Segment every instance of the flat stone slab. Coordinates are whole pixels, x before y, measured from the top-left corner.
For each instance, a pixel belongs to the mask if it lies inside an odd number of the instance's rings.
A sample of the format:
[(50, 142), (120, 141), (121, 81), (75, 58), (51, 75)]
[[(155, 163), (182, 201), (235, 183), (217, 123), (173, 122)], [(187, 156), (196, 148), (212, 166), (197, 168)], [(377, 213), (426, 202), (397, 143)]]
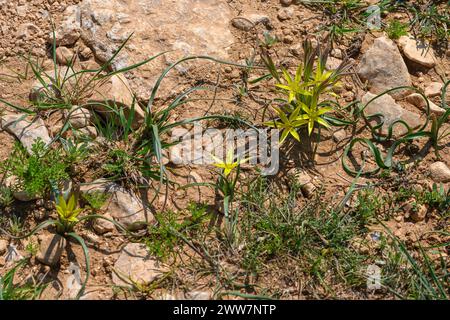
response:
[[(381, 114), (384, 116), (383, 120), (383, 125), (381, 129), (381, 134), (385, 136), (388, 134), (388, 129), (391, 124), (398, 120), (403, 120), (413, 129), (418, 128), (422, 123), (419, 115), (403, 108), (398, 104), (395, 101), (390, 95), (386, 94), (371, 102), (364, 110), (366, 116), (377, 114)], [(407, 133), (407, 129), (400, 123), (394, 126), (393, 130), (394, 136), (400, 136)], [(376, 96), (376, 95), (369, 92), (363, 96), (362, 101), (364, 105)], [(376, 117), (375, 119), (378, 123), (381, 121), (381, 117)]]
[(433, 50), (428, 43), (424, 42), (425, 41), (415, 39), (411, 37), (406, 36), (402, 36), (399, 40), (399, 44), (406, 58), (413, 62), (421, 65), (428, 68), (431, 68), (435, 66), (437, 61)]
[(11, 114), (0, 117), (0, 129), (4, 129), (9, 133), (15, 136), (29, 152), (31, 152), (32, 146), (39, 137), (45, 144), (49, 144), (51, 140), (47, 129), (45, 125), (43, 120), (39, 118), (35, 119), (26, 118), (22, 115)]
[[(93, 51), (97, 58), (104, 61), (108, 60), (119, 46), (133, 33), (127, 47), (116, 59), (113, 68), (118, 69), (144, 60), (159, 53), (169, 50), (173, 51), (141, 67), (137, 71), (133, 71), (129, 77), (133, 91), (141, 98), (148, 97), (157, 78), (168, 64), (172, 63), (185, 56), (194, 55), (206, 55), (222, 59), (227, 59), (227, 48), (233, 43), (234, 39), (230, 30), (230, 21), (233, 17), (226, 1), (214, 0), (133, 0), (124, 1), (84, 0), (80, 5), (82, 38)], [(187, 64), (184, 64), (177, 69), (182, 72), (186, 71)]]
[(131, 287), (134, 283), (144, 285), (149, 284), (163, 275), (165, 269), (160, 262), (149, 255), (145, 245), (137, 243), (131, 243), (122, 249), (122, 251), (114, 266), (114, 271), (112, 275), (113, 284), (120, 286), (124, 286)]

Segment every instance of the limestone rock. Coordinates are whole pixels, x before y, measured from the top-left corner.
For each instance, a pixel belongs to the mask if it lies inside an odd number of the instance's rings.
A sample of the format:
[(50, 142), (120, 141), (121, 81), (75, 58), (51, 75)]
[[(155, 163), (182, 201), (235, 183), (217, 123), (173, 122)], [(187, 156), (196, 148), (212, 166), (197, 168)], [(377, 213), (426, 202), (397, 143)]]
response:
[[(383, 121), (383, 125), (381, 129), (381, 135), (387, 135), (389, 126), (396, 121), (400, 119), (404, 121), (413, 129), (418, 128), (421, 124), (419, 115), (404, 109), (398, 104), (395, 101), (391, 96), (385, 94), (368, 104), (364, 111), (367, 116), (380, 113), (384, 116), (384, 120), (377, 116), (374, 120), (378, 123)], [(393, 129), (394, 136), (400, 136), (406, 134), (407, 132), (406, 128), (401, 124), (396, 124)], [(363, 96), (362, 101), (364, 105), (365, 105), (377, 95), (368, 92)]]
[(429, 97), (439, 96), (443, 87), (443, 84), (439, 82), (432, 82), (426, 86), (424, 91), (426, 96)]
[[(406, 97), (406, 101), (423, 110), (426, 110), (426, 102), (423, 96), (418, 93), (414, 93)], [(428, 100), (429, 104), (430, 112), (435, 114), (439, 116), (445, 113), (445, 109), (442, 108), (433, 103), (432, 101)]]
[(82, 107), (76, 106), (72, 106), (68, 113), (69, 118), (69, 122), (74, 129), (78, 129), (86, 127), (90, 125), (92, 121), (92, 116), (91, 112), (87, 109)]
[(153, 223), (155, 219), (149, 208), (133, 193), (116, 184), (101, 179), (93, 182), (90, 185), (82, 186), (79, 191), (86, 193), (93, 192), (102, 192), (110, 194), (110, 197), (102, 210), (111, 216), (120, 223), (130, 230), (137, 230), (145, 227), (147, 223)]
[(93, 139), (97, 138), (98, 135), (97, 130), (94, 126), (87, 126), (78, 130), (76, 133), (79, 136), (85, 136), (90, 138)]
[[(99, 234), (103, 234), (108, 232), (112, 232), (114, 229), (115, 225), (111, 222), (104, 219), (95, 219), (92, 226), (93, 226), (93, 229)], [(112, 217), (108, 214), (105, 215), (105, 218), (108, 218), (112, 220)]]
[(42, 119), (38, 118), (33, 120), (29, 120), (28, 118), (23, 118), (23, 115), (17, 114), (10, 114), (8, 115), (3, 115), (0, 119), (0, 128), (15, 136), (29, 152), (31, 152), (31, 148), (34, 142), (39, 138), (46, 144), (50, 143), (51, 139), (49, 135), (48, 131)]
[(450, 170), (446, 164), (444, 162), (438, 161), (429, 166), (429, 171), (432, 179), (436, 182), (441, 183), (445, 183), (450, 182)]
[(3, 239), (0, 239), (0, 255), (2, 255), (6, 253), (8, 245), (8, 241)]
[[(80, 8), (76, 5), (72, 5), (67, 7), (63, 14), (63, 18), (61, 23), (55, 31), (55, 39), (56, 45), (61, 46), (69, 46), (74, 44), (79, 38), (81, 34), (81, 15)], [(51, 32), (48, 37), (48, 42), (51, 43), (53, 42), (53, 32)]]
[(145, 245), (137, 243), (130, 243), (123, 249), (118, 259), (115, 263), (112, 278), (114, 285), (132, 287), (134, 282), (143, 285), (148, 285), (162, 276), (166, 270), (158, 261), (149, 255)]
[(338, 143), (346, 139), (347, 135), (345, 129), (340, 129), (333, 133), (333, 140), (337, 143)]
[(66, 47), (62, 46), (61, 47), (57, 47), (55, 51), (56, 59), (57, 63), (58, 63), (62, 65), (69, 65), (70, 62), (74, 60), (74, 55), (72, 51)]
[(192, 291), (184, 294), (184, 298), (188, 300), (211, 300), (211, 293), (206, 291)]
[(270, 24), (270, 20), (268, 16), (259, 14), (257, 13), (253, 13), (249, 14), (237, 17), (232, 20), (232, 25), (236, 28), (245, 31), (250, 31), (255, 25), (260, 24), (267, 26)]
[(424, 220), (426, 217), (427, 211), (427, 207), (424, 205), (420, 205), (416, 210), (412, 211), (410, 215), (411, 219), (415, 222), (419, 222)]
[[(124, 49), (113, 63), (111, 68), (118, 69), (147, 59), (152, 55), (166, 51), (170, 52), (129, 73), (130, 86), (140, 99), (147, 99), (156, 80), (167, 65), (189, 55), (206, 55), (222, 59), (228, 59), (227, 49), (235, 42), (228, 22), (233, 18), (230, 8), (226, 2), (219, 0), (189, 0), (167, 1), (133, 0), (128, 1), (114, 0), (109, 1), (99, 0), (84, 0), (81, 5), (82, 25), (82, 39), (91, 49), (98, 60), (103, 62), (109, 59), (128, 36), (134, 33)], [(159, 95), (170, 94), (178, 84), (176, 72), (184, 72), (190, 68), (191, 64), (184, 64), (174, 70), (165, 78), (159, 91)], [(196, 68), (200, 61), (196, 61)]]
[(15, 176), (8, 176), (5, 180), (4, 182), (6, 186), (12, 190), (13, 197), (18, 200), (21, 201), (25, 202), (35, 200), (39, 198), (39, 196), (37, 195), (29, 195), (26, 191), (22, 190), (17, 190), (18, 181), (16, 180), (19, 179)]
[[(380, 93), (386, 90), (401, 86), (411, 86), (411, 79), (406, 65), (397, 47), (393, 41), (385, 37), (381, 37), (376, 39), (375, 39), (373, 44), (363, 56), (357, 70), (358, 74), (363, 81), (367, 81), (369, 86), (370, 92), (375, 93)], [(395, 91), (389, 94), (397, 99), (403, 97), (407, 94), (405, 91)]]
[(419, 64), (425, 67), (430, 68), (434, 67), (436, 64), (436, 59), (434, 55), (433, 49), (429, 45), (429, 44), (421, 40), (417, 40), (411, 37), (407, 36), (402, 36), (399, 40), (399, 44), (405, 57), (411, 61), (415, 63)]
[(289, 172), (288, 175), (297, 182), (300, 186), (302, 192), (305, 197), (310, 198), (313, 196), (315, 189), (316, 191), (316, 186), (314, 185), (313, 180), (309, 175), (308, 173), (304, 171), (297, 168), (295, 168)]
[[(133, 96), (127, 80), (123, 75), (119, 74), (110, 77), (99, 86), (95, 90), (94, 94), (88, 100), (89, 107), (93, 108), (96, 111), (108, 117), (114, 117), (115, 113), (110, 109), (113, 108), (117, 109), (119, 108), (123, 108), (125, 116), (128, 116), (133, 104)], [(133, 127), (138, 129), (145, 117), (144, 111), (143, 111), (136, 102), (134, 105), (134, 114)]]
[(44, 237), (41, 242), (39, 251), (36, 257), (37, 260), (46, 265), (52, 266), (56, 265), (59, 261), (64, 250), (66, 246), (66, 239), (58, 234), (51, 234)]

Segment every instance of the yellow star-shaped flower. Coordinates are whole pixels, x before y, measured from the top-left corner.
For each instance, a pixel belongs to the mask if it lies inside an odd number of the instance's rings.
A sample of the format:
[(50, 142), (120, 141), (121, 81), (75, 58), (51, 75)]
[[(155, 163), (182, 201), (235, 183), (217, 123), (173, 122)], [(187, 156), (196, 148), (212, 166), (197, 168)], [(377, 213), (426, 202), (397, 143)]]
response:
[(227, 153), (227, 155), (225, 161), (223, 161), (213, 155), (210, 155), (213, 160), (216, 161), (213, 165), (219, 168), (223, 169), (223, 173), (226, 178), (229, 174), (230, 174), (232, 170), (239, 166), (241, 164), (246, 162), (250, 159), (249, 158), (245, 159), (239, 159), (239, 158), (234, 161), (235, 157), (234, 156), (234, 150), (230, 149)]

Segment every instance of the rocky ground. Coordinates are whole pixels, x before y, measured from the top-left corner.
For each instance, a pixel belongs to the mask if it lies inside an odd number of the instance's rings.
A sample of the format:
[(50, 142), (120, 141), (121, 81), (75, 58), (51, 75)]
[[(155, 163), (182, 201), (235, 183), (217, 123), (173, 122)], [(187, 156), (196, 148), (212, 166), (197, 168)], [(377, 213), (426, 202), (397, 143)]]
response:
[[(283, 244), (288, 248), (293, 240), (315, 249), (310, 252), (259, 247), (273, 234), (254, 225), (245, 232), (259, 236), (255, 239), (240, 234), (241, 241), (228, 245), (222, 234), (216, 193), (206, 185), (184, 190), (186, 184), (215, 182), (216, 174), (210, 166), (177, 164), (171, 151), (166, 152), (164, 161), (171, 183), (158, 190), (159, 180), (140, 180), (136, 171), (121, 164), (127, 179), (104, 179), (101, 166), (109, 161), (110, 150), (129, 150), (123, 142), (109, 143), (94, 121), (98, 116), (109, 117), (102, 102), (119, 104), (128, 112), (134, 106), (133, 129), (140, 130), (146, 117), (145, 107), (163, 70), (185, 56), (213, 56), (217, 61), (193, 59), (178, 65), (164, 78), (155, 97), (154, 108), (161, 110), (183, 91), (196, 86), (208, 87), (208, 91), (190, 94), (191, 101), (170, 113), (172, 122), (208, 115), (236, 116), (259, 127), (274, 117), (273, 105), (277, 96), (273, 81), (251, 81), (267, 74), (260, 53), (268, 51), (277, 65), (294, 72), (305, 54), (302, 43), (307, 38), (316, 46), (331, 46), (326, 68), (333, 71), (344, 61), (350, 68), (336, 92), (336, 102), (343, 107), (357, 100), (365, 105), (379, 94), (396, 87), (404, 88), (383, 95), (367, 105), (365, 114), (383, 114), (384, 120), (379, 133), (386, 138), (393, 123), (401, 119), (413, 130), (430, 131), (432, 119), (444, 116), (450, 97), (441, 92), (450, 75), (449, 48), (431, 36), (420, 42), (413, 31), (391, 38), (385, 27), (393, 20), (408, 21), (410, 12), (401, 9), (382, 12), (383, 28), (379, 30), (362, 29), (338, 37), (329, 28), (342, 13), (328, 14), (329, 7), (308, 5), (289, 0), (214, 0), (42, 1), (0, 0), (0, 92), (2, 185), (13, 190), (14, 202), (0, 206), (0, 227), (17, 236), (25, 233), (49, 218), (57, 219), (53, 198), (31, 195), (14, 187), (14, 179), (4, 171), (17, 140), (30, 152), (37, 137), (47, 144), (54, 143), (68, 122), (73, 130), (65, 132), (64, 139), (88, 141), (90, 158), (72, 166), (63, 190), (81, 195), (108, 194), (108, 200), (97, 209), (80, 200), (84, 217), (92, 211), (125, 226), (126, 232), (110, 221), (97, 219), (75, 229), (89, 248), (89, 264), (80, 244), (49, 227), (21, 240), (0, 233), (0, 274), (5, 274), (24, 257), (27, 262), (18, 275), (17, 284), (46, 285), (39, 299), (77, 299), (87, 273), (91, 276), (81, 299), (223, 299), (268, 297), (287, 299), (341, 299), (420, 298), (421, 294), (408, 292), (406, 280), (394, 266), (394, 249), (379, 239), (392, 235), (410, 249), (414, 258), (420, 260), (420, 248), (434, 248), (429, 254), (448, 290), (449, 219), (448, 192), (450, 185), (450, 136), (442, 136), (438, 155), (426, 139), (416, 139), (395, 151), (395, 159), (407, 163), (400, 169), (393, 166), (376, 174), (355, 177), (347, 173), (340, 161), (353, 138), (373, 138), (366, 122), (321, 131), (317, 152), (313, 159), (307, 143), (292, 143), (281, 151), (281, 170), (268, 180), (271, 187), (260, 194), (261, 206), (255, 204), (257, 173), (249, 166), (243, 165), (238, 207), (245, 212), (238, 222), (243, 227), (253, 212), (264, 214), (286, 206), (300, 216), (314, 207), (312, 216), (285, 222), (289, 227), (297, 225), (289, 236), (277, 229)], [(12, 105), (31, 110), (39, 102), (43, 81), (49, 83), (56, 72), (51, 50), (54, 43), (59, 77), (108, 64), (103, 72), (115, 72), (161, 53), (166, 53), (134, 69), (118, 73), (96, 85), (79, 91), (87, 79), (67, 81), (65, 89), (71, 92), (69, 108), (42, 109), (27, 118)], [(364, 288), (367, 275), (357, 268), (372, 263), (386, 268), (386, 288), (371, 293)], [(388, 142), (374, 142), (385, 157), (395, 141), (408, 133), (405, 126), (396, 125)], [(310, 240), (303, 240), (297, 229), (303, 229), (307, 218), (311, 220)], [(351, 154), (359, 160), (368, 155), (364, 145), (356, 145)], [(333, 221), (334, 213), (344, 220), (329, 230), (317, 229)], [(355, 233), (348, 228), (348, 216), (358, 221)], [(46, 71), (42, 81), (37, 80), (36, 66)], [(222, 130), (230, 124), (203, 121)], [(137, 182), (152, 187), (143, 192), (134, 188)], [(376, 160), (368, 156), (366, 167), (377, 168)], [(330, 216), (321, 220), (319, 209), (324, 206)], [(261, 261), (258, 255), (266, 257), (256, 268), (250, 261)], [(447, 117), (440, 132), (450, 129)], [(340, 113), (352, 117), (347, 108), (339, 108)], [(364, 8), (377, 1), (359, 1)], [(293, 204), (288, 199), (298, 185)], [(444, 190), (433, 194), (433, 184)], [(361, 218), (369, 211), (372, 219)], [(373, 126), (380, 118), (369, 119)], [(199, 211), (202, 219), (193, 219)], [(361, 260), (353, 260), (354, 251)]]

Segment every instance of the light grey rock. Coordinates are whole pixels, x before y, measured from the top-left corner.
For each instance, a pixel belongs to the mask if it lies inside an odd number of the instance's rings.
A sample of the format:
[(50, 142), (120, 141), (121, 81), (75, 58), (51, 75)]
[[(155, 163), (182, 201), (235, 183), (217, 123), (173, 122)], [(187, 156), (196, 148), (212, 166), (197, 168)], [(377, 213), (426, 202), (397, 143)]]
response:
[(409, 36), (402, 36), (398, 41), (403, 53), (407, 59), (413, 62), (421, 65), (428, 68), (431, 68), (435, 66), (437, 61), (433, 50), (428, 43), (424, 42), (425, 41), (415, 39)]
[(149, 207), (145, 205), (141, 199), (133, 193), (118, 185), (101, 179), (93, 182), (89, 185), (81, 186), (80, 191), (84, 193), (95, 192), (103, 192), (109, 194), (110, 196), (107, 202), (102, 209), (105, 213), (106, 212), (116, 220), (130, 230), (138, 230), (144, 228), (147, 224), (151, 224), (155, 222), (155, 219)]
[(7, 115), (3, 115), (0, 119), (0, 128), (15, 136), (30, 153), (32, 146), (37, 139), (41, 139), (45, 144), (49, 144), (51, 140), (47, 129), (42, 119), (39, 118), (33, 119), (24, 118), (24, 116), (19, 114), (11, 114)]
[[(366, 116), (377, 114), (381, 114), (384, 116), (383, 120), (383, 125), (381, 129), (381, 135), (387, 135), (389, 126), (398, 120), (403, 120), (413, 129), (418, 128), (422, 124), (419, 115), (404, 109), (398, 104), (395, 101), (391, 96), (385, 94), (369, 103), (364, 110)], [(394, 136), (400, 136), (406, 134), (407, 132), (406, 128), (401, 124), (396, 124), (393, 130)], [(362, 103), (365, 105), (377, 95), (367, 92), (362, 99)], [(379, 123), (381, 121), (381, 117), (376, 117), (375, 121)]]
[[(72, 45), (80, 38), (81, 32), (81, 15), (80, 8), (76, 5), (72, 5), (67, 7), (63, 13), (63, 17), (61, 22), (55, 31), (55, 39), (56, 45), (61, 46), (68, 46)], [(48, 37), (48, 42), (51, 43), (53, 42), (53, 32), (51, 32)]]
[(257, 13), (251, 13), (241, 16), (237, 17), (232, 20), (232, 25), (236, 28), (245, 31), (250, 31), (255, 26), (258, 24), (262, 24), (266, 26), (270, 25), (270, 19), (268, 16)]
[(293, 168), (295, 169), (290, 170), (288, 174), (289, 175), (291, 179), (295, 180), (300, 186), (300, 188), (304, 196), (308, 198), (311, 198), (316, 190), (316, 186), (314, 185), (313, 180), (307, 172), (298, 168)]
[(88, 126), (77, 130), (76, 134), (79, 136), (85, 136), (90, 138), (93, 139), (97, 138), (98, 135), (96, 127), (92, 126)]
[(8, 245), (8, 241), (3, 239), (0, 239), (0, 256), (6, 253)]
[(133, 283), (137, 283), (141, 285), (148, 285), (162, 276), (167, 270), (161, 263), (149, 255), (145, 245), (137, 243), (131, 243), (122, 249), (122, 251), (117, 261), (115, 262), (112, 277), (113, 284), (120, 286), (133, 287)]
[(429, 166), (429, 171), (432, 179), (436, 182), (441, 183), (445, 183), (450, 182), (450, 170), (446, 164), (444, 162), (438, 161)]
[[(363, 81), (367, 81), (371, 93), (380, 93), (386, 90), (401, 86), (411, 86), (411, 79), (406, 65), (397, 47), (393, 41), (385, 37), (382, 37), (375, 39), (373, 44), (363, 56), (358, 66), (357, 71), (358, 74)], [(390, 93), (394, 98), (398, 99), (407, 95), (408, 91), (403, 90), (401, 91), (395, 91)]]
[[(103, 219), (95, 219), (92, 226), (96, 233), (101, 234), (99, 235), (104, 234), (108, 232), (112, 232), (114, 230), (115, 226), (113, 223), (107, 220)], [(112, 218), (109, 214), (105, 214), (104, 217), (112, 220)]]
[(57, 63), (61, 65), (68, 65), (72, 62), (73, 63), (75, 59), (74, 56), (73, 52), (68, 48), (63, 46), (59, 46), (61, 47), (57, 47), (55, 51), (56, 59)]
[(86, 127), (90, 125), (93, 119), (93, 117), (90, 111), (86, 108), (81, 107), (77, 106), (72, 106), (67, 115), (69, 118), (69, 122), (74, 129), (78, 129)]
[(65, 238), (57, 234), (51, 234), (43, 237), (40, 244), (40, 248), (38, 254), (36, 255), (36, 259), (43, 264), (50, 266), (55, 266), (59, 262), (63, 252), (64, 252), (67, 242)]
[(293, 7), (283, 7), (278, 10), (277, 16), (280, 21), (283, 21), (291, 19), (294, 15), (294, 11)]
[[(118, 75), (114, 75), (103, 81), (101, 85), (95, 88), (93, 95), (88, 99), (88, 106), (97, 112), (117, 120), (116, 115), (113, 110), (123, 109), (125, 116), (129, 116), (133, 103), (133, 94), (131, 90), (127, 79), (123, 75), (119, 74)], [(134, 111), (133, 128), (138, 128), (142, 123), (145, 117), (145, 113), (136, 102), (134, 105)]]
[[(111, 68), (116, 69), (140, 62), (152, 55), (166, 51), (172, 51), (129, 73), (130, 84), (133, 91), (140, 99), (148, 99), (152, 88), (157, 78), (168, 65), (188, 55), (206, 55), (221, 59), (228, 59), (228, 49), (235, 41), (231, 32), (229, 23), (233, 16), (229, 6), (226, 2), (219, 0), (189, 0), (167, 1), (135, 0), (126, 1), (116, 0), (107, 1), (101, 0), (85, 0), (80, 4), (82, 20), (82, 39), (91, 49), (98, 60), (104, 62), (110, 58), (128, 35), (134, 33), (124, 49), (113, 63)], [(159, 91), (159, 95), (168, 95), (179, 85), (177, 79), (177, 72), (189, 70), (194, 64), (185, 63), (165, 78)], [(196, 68), (200, 60), (195, 62)]]
[(432, 97), (441, 95), (441, 91), (443, 87), (443, 84), (439, 82), (430, 82), (425, 88), (425, 95), (428, 97)]
[[(423, 96), (418, 93), (414, 93), (406, 97), (406, 101), (423, 110), (426, 110), (426, 102)], [(433, 103), (432, 101), (428, 100), (430, 111), (430, 112), (435, 114), (439, 116), (445, 113), (445, 109), (442, 108)]]

